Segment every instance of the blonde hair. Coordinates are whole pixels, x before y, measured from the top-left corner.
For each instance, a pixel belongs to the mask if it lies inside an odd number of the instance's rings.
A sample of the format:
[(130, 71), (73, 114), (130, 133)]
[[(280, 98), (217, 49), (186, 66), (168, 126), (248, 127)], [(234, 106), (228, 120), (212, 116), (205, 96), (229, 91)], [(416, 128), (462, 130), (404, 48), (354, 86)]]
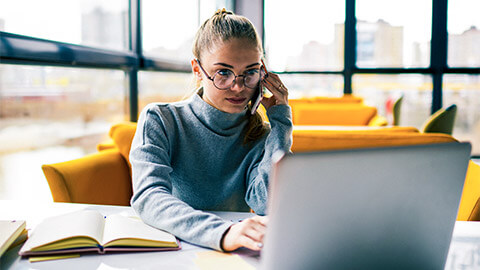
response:
[[(215, 14), (204, 22), (197, 31), (194, 41), (192, 50), (195, 58), (201, 60), (202, 58), (202, 52), (207, 51), (212, 52), (214, 47), (227, 41), (234, 38), (247, 40), (256, 46), (261, 55), (263, 55), (263, 49), (261, 41), (258, 34), (253, 25), (247, 18), (233, 13), (224, 9), (220, 9), (215, 12)], [(245, 130), (244, 144), (246, 144), (255, 141), (263, 136), (267, 131), (267, 127), (260, 114), (256, 112), (252, 116), (251, 111), (252, 104), (248, 104), (248, 110), (249, 120)], [(200, 95), (204, 93), (199, 92)]]

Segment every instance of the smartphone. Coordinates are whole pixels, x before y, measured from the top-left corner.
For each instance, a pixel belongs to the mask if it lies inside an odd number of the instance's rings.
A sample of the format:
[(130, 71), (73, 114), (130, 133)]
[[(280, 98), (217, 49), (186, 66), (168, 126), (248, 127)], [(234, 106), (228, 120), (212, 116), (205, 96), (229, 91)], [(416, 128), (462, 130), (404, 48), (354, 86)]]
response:
[[(261, 87), (261, 82), (259, 82), (259, 87), (258, 85), (257, 90), (254, 95), (255, 99), (255, 100), (253, 103), (251, 113), (252, 115), (255, 114), (255, 113), (260, 105), (262, 98), (263, 100), (264, 91), (262, 85)], [(264, 79), (268, 76), (268, 72), (267, 71), (264, 63), (262, 58), (261, 63), (262, 63), (262, 67), (261, 67), (265, 73), (265, 75)]]

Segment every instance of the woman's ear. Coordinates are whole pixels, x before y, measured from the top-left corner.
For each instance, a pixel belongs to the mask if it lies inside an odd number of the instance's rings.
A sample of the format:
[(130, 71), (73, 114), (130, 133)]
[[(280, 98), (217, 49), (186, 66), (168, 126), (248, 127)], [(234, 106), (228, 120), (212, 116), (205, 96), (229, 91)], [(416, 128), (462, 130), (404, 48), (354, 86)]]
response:
[(196, 59), (192, 59), (191, 62), (192, 70), (194, 74), (196, 79), (198, 80), (202, 80), (202, 78), (200, 68)]

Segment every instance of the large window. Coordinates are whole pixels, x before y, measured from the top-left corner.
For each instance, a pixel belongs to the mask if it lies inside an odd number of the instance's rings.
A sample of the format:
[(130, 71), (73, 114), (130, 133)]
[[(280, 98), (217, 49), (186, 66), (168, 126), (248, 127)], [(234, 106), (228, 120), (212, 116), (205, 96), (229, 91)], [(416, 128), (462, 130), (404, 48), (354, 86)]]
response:
[(143, 71), (139, 73), (139, 106), (140, 110), (150, 103), (157, 102), (170, 102), (182, 100), (187, 98), (194, 93), (195, 87), (194, 79), (192, 74), (186, 73), (162, 72)]
[(448, 74), (444, 76), (444, 93), (443, 95), (445, 107), (451, 104), (457, 104), (457, 114), (454, 129), (454, 136), (460, 140), (464, 140), (472, 142), (473, 148), (472, 152), (476, 154), (480, 154), (480, 75), (454, 74)]
[(265, 0), (265, 48), (268, 65), (271, 70), (278, 71), (305, 71), (309, 70), (322, 71), (339, 71), (343, 69), (344, 56), (343, 51), (345, 11), (345, 2), (339, 1), (318, 0), (314, 1), (304, 0), (295, 1), (281, 0)]
[(430, 114), (432, 91), (432, 81), (431, 76), (415, 74), (358, 74), (353, 77), (353, 83), (354, 93), (364, 98), (365, 103), (377, 107), (378, 113), (383, 116), (388, 116), (386, 106), (393, 101), (402, 96), (403, 96), (400, 119), (400, 125), (405, 126), (412, 126), (420, 128), (424, 123)]
[(478, 10), (480, 10), (480, 1), (476, 0), (449, 0), (448, 13), (448, 65), (451, 67), (480, 67), (480, 16), (478, 16)]
[(188, 0), (165, 1), (151, 0), (144, 0), (142, 3), (142, 12), (143, 50), (145, 55), (154, 57), (160, 60), (164, 60), (181, 64), (189, 63), (192, 58), (192, 44), (196, 30), (202, 22), (210, 17), (218, 8), (227, 7), (230, 11), (232, 8), (229, 1), (207, 0), (196, 1)]
[(128, 50), (128, 0), (44, 0), (40, 1), (28, 0), (16, 0), (14, 1), (0, 1), (0, 31), (4, 31), (29, 36), (64, 42), (89, 46), (118, 50)]
[(124, 72), (117, 70), (110, 70), (21, 65), (8, 65), (0, 64), (0, 199), (52, 199), (40, 167), (44, 164), (66, 161), (96, 151), (96, 144), (107, 139), (106, 134), (112, 124), (125, 120), (125, 102), (126, 96)]
[(457, 103), (458, 111), (453, 135), (459, 139), (472, 141), (473, 155), (480, 156), (480, 141), (479, 112), (480, 88), (478, 84), (480, 73), (480, 18), (478, 14), (480, 2), (476, 0), (415, 0), (395, 1), (373, 0), (320, 1), (312, 0), (288, 1), (265, 0), (264, 24), (266, 55), (270, 69), (280, 73), (291, 93), (290, 97), (315, 96), (338, 96), (344, 93), (350, 93), (363, 97), (365, 102), (376, 107), (380, 115), (389, 117), (385, 107), (403, 95), (400, 119), (400, 125), (414, 126), (420, 129), (431, 114), (441, 108)]
[(289, 98), (291, 99), (308, 97), (321, 96), (325, 96), (338, 97), (343, 95), (343, 79), (341, 75), (333, 74), (283, 74), (281, 78), (285, 85), (289, 85)]
[(432, 20), (432, 0), (413, 0), (395, 1), (373, 0), (356, 0), (356, 7), (357, 29), (357, 45), (356, 49), (357, 57), (357, 66), (362, 67), (428, 67), (430, 63), (430, 43)]
[(190, 70), (191, 42), (200, 22), (209, 17), (219, 8), (233, 9), (233, 0), (194, 0), (172, 1), (130, 0), (73, 0), (69, 1), (53, 0), (38, 1), (32, 0), (0, 1), (0, 199), (52, 200), (47, 183), (40, 165), (70, 160), (95, 152), (97, 144), (108, 140), (108, 131), (112, 124), (123, 121), (136, 120), (138, 112), (149, 102), (168, 102), (182, 99), (194, 89)]

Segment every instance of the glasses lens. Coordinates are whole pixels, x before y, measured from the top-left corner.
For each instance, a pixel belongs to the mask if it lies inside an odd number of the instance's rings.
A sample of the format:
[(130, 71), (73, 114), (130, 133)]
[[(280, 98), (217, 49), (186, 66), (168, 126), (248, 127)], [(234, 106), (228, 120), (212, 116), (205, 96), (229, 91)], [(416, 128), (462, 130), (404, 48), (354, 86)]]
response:
[(213, 79), (214, 85), (218, 88), (222, 89), (226, 89), (230, 88), (233, 83), (234, 79), (235, 81), (235, 76), (233, 72), (229, 70), (220, 70), (215, 74)]
[(245, 73), (244, 81), (245, 85), (246, 86), (250, 88), (256, 88), (259, 82), (263, 77), (262, 74), (263, 73), (261, 70), (255, 69), (256, 70), (251, 70)]

